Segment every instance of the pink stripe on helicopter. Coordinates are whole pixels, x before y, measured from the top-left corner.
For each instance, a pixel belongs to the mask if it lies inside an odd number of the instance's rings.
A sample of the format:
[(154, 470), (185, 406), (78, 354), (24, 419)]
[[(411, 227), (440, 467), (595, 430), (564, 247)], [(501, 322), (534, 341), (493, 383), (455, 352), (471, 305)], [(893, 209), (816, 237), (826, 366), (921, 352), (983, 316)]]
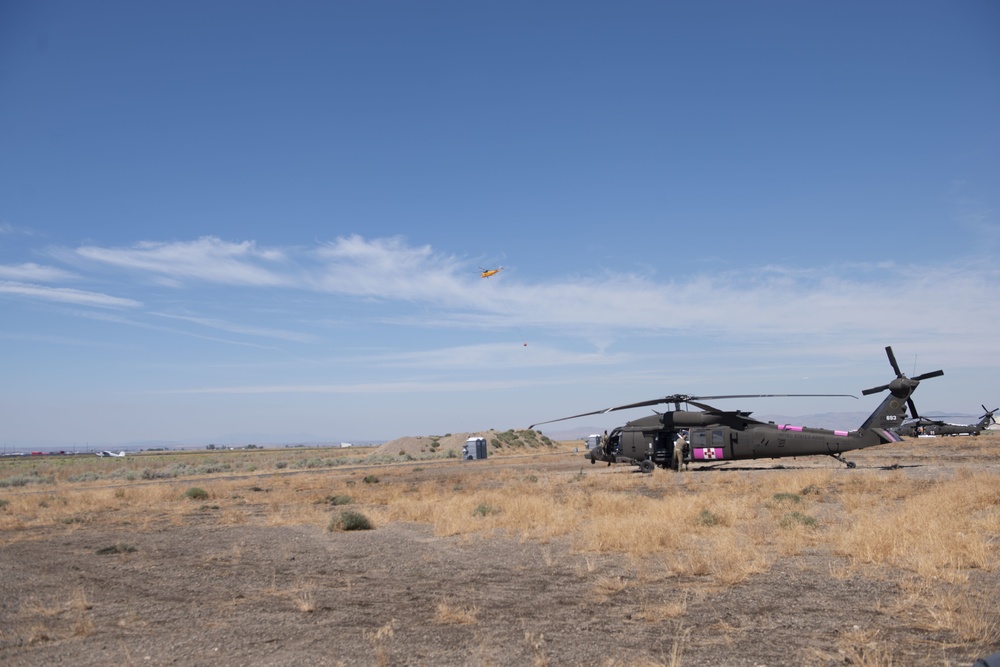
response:
[(696, 460), (718, 460), (724, 458), (724, 452), (723, 448), (693, 448), (693, 458)]
[[(782, 425), (777, 425), (778, 430), (798, 432), (803, 432), (803, 427), (799, 426), (795, 426), (784, 424)], [(834, 435), (838, 436), (845, 437), (849, 436), (849, 431), (835, 430)]]

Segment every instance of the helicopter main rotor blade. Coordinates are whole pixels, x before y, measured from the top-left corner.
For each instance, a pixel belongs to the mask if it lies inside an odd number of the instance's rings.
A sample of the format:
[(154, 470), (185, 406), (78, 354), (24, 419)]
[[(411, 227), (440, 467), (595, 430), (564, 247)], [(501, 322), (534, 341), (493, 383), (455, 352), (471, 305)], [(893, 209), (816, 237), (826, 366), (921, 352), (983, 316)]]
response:
[[(612, 407), (598, 412), (604, 413), (641, 407), (647, 407), (667, 403), (686, 403), (702, 407), (693, 401), (714, 400), (746, 398), (793, 397), (857, 397), (847, 394), (754, 394), (703, 396), (675, 395)], [(718, 409), (709, 407), (708, 409), (713, 411)]]
[(861, 394), (866, 396), (871, 394), (878, 393), (890, 388), (890, 384), (885, 384), (880, 386), (863, 390)]
[(601, 410), (597, 410), (557, 419), (540, 422), (530, 425), (528, 429), (533, 429), (535, 426), (569, 420), (581, 417), (609, 413), (615, 411), (644, 407), (649, 407), (666, 403), (687, 403), (712, 412), (718, 412), (718, 409), (693, 403), (698, 400), (715, 400), (741, 398), (795, 397), (845, 397), (858, 398), (849, 394), (754, 394), (707, 396), (692, 396), (675, 394), (674, 395), (612, 407)]
[(563, 421), (574, 419), (581, 417), (602, 414), (608, 412), (608, 410), (597, 410), (567, 417), (560, 418), (536, 423), (529, 426), (529, 429), (534, 429), (536, 426)]
[(914, 403), (911, 398), (907, 398), (907, 402), (911, 412), (911, 417), (915, 418), (919, 418), (919, 414), (917, 412), (916, 407)]
[(716, 414), (721, 414), (725, 412), (707, 404), (699, 402), (693, 400), (689, 400), (688, 404), (698, 408), (709, 413)]
[(900, 370), (893, 352), (891, 346), (887, 346), (885, 349), (891, 365), (896, 374), (897, 378), (904, 377)]
[(713, 400), (739, 398), (758, 398), (781, 397), (849, 397), (857, 399), (856, 396), (849, 394), (752, 394), (754, 395), (746, 394), (742, 395), (698, 396), (686, 397), (690, 400), (683, 402), (689, 402), (692, 400)]
[(930, 378), (942, 376), (944, 375), (944, 370), (937, 370), (931, 372), (925, 373), (917, 376), (911, 379), (915, 381), (919, 381)]

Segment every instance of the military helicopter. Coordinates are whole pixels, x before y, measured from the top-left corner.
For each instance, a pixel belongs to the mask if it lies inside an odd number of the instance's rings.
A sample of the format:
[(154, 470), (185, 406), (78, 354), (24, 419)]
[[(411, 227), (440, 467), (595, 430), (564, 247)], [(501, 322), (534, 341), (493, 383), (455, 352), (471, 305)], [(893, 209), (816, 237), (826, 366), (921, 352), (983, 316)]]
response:
[[(832, 430), (761, 422), (750, 417), (750, 412), (720, 410), (700, 401), (707, 400), (787, 396), (851, 396), (840, 394), (781, 394), (694, 396), (677, 394), (543, 422), (532, 426), (621, 410), (672, 403), (675, 410), (636, 419), (616, 428), (586, 454), (594, 465), (598, 460), (610, 463), (622, 462), (639, 466), (642, 472), (651, 473), (657, 466), (679, 470), (682, 464), (817, 455), (829, 455), (853, 469), (855, 464), (842, 458), (843, 452), (901, 441), (901, 437), (891, 429), (903, 423), (908, 405), (913, 415), (917, 413), (911, 397), (921, 380), (944, 375), (941, 369), (908, 379), (900, 370), (890, 346), (885, 351), (897, 377), (887, 384), (863, 390), (863, 396), (887, 390), (891, 392), (856, 431)], [(700, 411), (681, 411), (681, 404), (693, 406)]]
[(914, 415), (916, 418), (894, 429), (896, 433), (902, 436), (913, 437), (924, 435), (930, 436), (947, 435), (978, 435), (995, 421), (994, 415), (1000, 408), (989, 410), (982, 404), (984, 413), (977, 424), (959, 424), (949, 423), (935, 419)]

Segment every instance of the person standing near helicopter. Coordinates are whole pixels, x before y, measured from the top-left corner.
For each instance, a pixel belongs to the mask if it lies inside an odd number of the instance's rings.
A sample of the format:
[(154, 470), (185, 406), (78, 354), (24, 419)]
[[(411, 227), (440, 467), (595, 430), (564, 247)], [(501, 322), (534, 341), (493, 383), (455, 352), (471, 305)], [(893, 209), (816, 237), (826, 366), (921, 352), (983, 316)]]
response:
[(680, 471), (681, 467), (685, 460), (689, 446), (686, 438), (687, 436), (687, 431), (682, 430), (678, 434), (673, 446), (673, 470)]

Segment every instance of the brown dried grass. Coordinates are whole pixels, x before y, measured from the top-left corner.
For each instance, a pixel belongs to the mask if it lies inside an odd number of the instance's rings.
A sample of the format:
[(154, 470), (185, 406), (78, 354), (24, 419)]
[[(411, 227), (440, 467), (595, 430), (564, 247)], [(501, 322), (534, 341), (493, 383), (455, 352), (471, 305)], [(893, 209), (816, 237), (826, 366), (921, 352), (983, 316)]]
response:
[[(1000, 568), (1000, 480), (996, 474), (966, 470), (947, 478), (915, 478), (898, 471), (827, 469), (716, 475), (683, 473), (573, 475), (454, 465), (441, 461), (445, 475), (415, 479), (409, 466), (378, 469), (378, 484), (361, 481), (370, 471), (330, 471), (266, 476), (266, 490), (255, 480), (223, 475), (198, 478), (197, 484), (209, 493), (214, 518), (221, 524), (326, 525), (330, 515), (329, 496), (346, 495), (378, 524), (401, 521), (429, 524), (439, 536), (507, 535), (543, 543), (563, 537), (580, 553), (611, 554), (660, 562), (670, 576), (709, 577), (727, 586), (768, 569), (776, 558), (796, 555), (807, 549), (825, 549), (846, 559), (843, 568), (885, 564), (928, 579), (944, 579), (960, 585), (975, 570), (993, 572)], [(190, 480), (142, 481), (101, 486), (93, 482), (61, 482), (42, 488), (37, 485), (0, 490), (6, 504), (0, 511), (0, 540), (18, 539), (32, 528), (78, 530), (91, 524), (140, 526), (184, 523), (200, 506), (182, 495)], [(69, 460), (53, 475), (60, 480), (80, 473)], [(81, 470), (106, 466), (106, 461), (80, 461)]]
[(439, 602), (436, 610), (435, 621), (440, 624), (472, 625), (478, 623), (478, 608), (473, 604), (462, 604), (454, 600), (446, 599)]

